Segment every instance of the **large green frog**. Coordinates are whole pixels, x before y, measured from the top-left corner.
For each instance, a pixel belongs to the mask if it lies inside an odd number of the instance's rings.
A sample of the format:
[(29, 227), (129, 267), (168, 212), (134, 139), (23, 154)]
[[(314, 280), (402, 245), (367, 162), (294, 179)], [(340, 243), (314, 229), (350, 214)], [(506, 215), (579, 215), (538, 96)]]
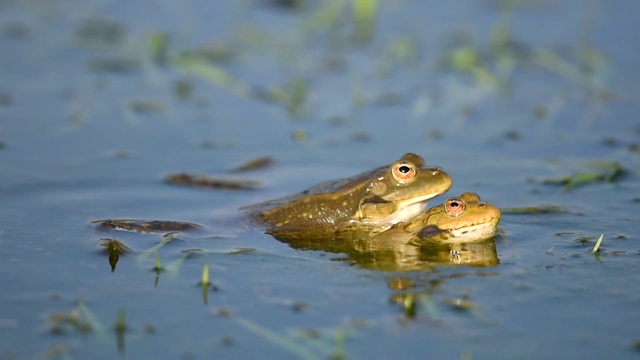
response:
[(433, 207), (406, 223), (403, 229), (409, 233), (414, 233), (423, 241), (435, 241), (441, 243), (463, 243), (481, 241), (494, 237), (497, 231), (497, 227), (502, 214), (498, 208), (486, 202), (482, 201), (476, 193), (466, 192), (459, 197), (449, 198), (440, 205)]
[(452, 179), (448, 174), (436, 167), (424, 165), (424, 159), (416, 154), (408, 153), (392, 164), (380, 167), (350, 178), (331, 181), (319, 184), (301, 193), (243, 208), (242, 211), (249, 214), (253, 219), (265, 225), (269, 232), (287, 235), (316, 237), (334, 233), (352, 230), (362, 230), (374, 233), (386, 230), (396, 224), (408, 220), (423, 211), (427, 201), (446, 192), (452, 186)]

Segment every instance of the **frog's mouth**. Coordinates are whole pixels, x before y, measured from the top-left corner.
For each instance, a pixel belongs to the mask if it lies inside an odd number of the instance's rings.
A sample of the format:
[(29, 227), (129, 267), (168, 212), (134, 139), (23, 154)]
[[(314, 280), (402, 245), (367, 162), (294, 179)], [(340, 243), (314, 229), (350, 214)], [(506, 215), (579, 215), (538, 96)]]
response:
[(461, 226), (452, 229), (444, 230), (450, 235), (446, 237), (446, 242), (463, 242), (482, 241), (495, 236), (497, 229), (497, 219), (490, 219), (489, 221), (479, 222), (473, 224)]

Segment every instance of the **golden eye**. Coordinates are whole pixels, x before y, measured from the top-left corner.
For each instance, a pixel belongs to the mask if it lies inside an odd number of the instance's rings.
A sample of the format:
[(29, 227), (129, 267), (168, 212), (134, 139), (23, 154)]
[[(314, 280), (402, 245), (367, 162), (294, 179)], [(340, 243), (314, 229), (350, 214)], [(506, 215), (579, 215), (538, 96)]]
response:
[(462, 214), (465, 210), (466, 206), (463, 200), (459, 198), (451, 198), (447, 200), (446, 200), (444, 204), (443, 203), (445, 211), (448, 215), (456, 217)]
[(403, 183), (408, 183), (414, 180), (417, 174), (415, 165), (410, 162), (406, 161), (399, 161), (394, 164), (392, 168), (392, 175), (398, 182)]

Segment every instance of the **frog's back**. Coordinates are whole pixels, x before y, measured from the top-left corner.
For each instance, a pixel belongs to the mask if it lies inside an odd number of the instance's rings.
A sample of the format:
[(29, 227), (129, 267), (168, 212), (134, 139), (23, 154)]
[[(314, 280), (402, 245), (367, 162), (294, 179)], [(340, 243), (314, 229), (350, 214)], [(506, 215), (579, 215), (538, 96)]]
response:
[(294, 228), (306, 226), (313, 222), (314, 231), (324, 228), (333, 228), (338, 224), (342, 224), (353, 218), (354, 212), (354, 206), (344, 206), (361, 200), (353, 194), (364, 186), (365, 180), (385, 172), (385, 167), (380, 167), (354, 177), (327, 181), (316, 185), (299, 193), (241, 208), (241, 213), (260, 224), (274, 226), (281, 228)]

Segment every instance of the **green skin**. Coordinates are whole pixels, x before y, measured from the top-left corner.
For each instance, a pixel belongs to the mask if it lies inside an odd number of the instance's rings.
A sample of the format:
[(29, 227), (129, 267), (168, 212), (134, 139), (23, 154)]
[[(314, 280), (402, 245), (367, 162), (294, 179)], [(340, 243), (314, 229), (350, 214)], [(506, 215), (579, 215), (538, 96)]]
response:
[(241, 210), (247, 213), (256, 221), (267, 226), (269, 232), (291, 232), (298, 236), (328, 234), (349, 230), (365, 230), (374, 233), (386, 230), (395, 224), (403, 222), (419, 214), (424, 208), (427, 201), (446, 192), (452, 186), (452, 180), (448, 174), (435, 167), (425, 167), (423, 159), (417, 155), (409, 153), (391, 165), (380, 167), (350, 178), (331, 181), (319, 184), (301, 193), (247, 207)]
[(497, 227), (501, 217), (501, 211), (496, 207), (480, 200), (479, 196), (474, 193), (466, 192), (459, 197), (449, 198), (443, 204), (430, 208), (426, 212), (411, 220), (402, 228), (409, 233), (416, 233), (422, 242), (431, 241), (442, 243), (464, 243), (482, 241), (494, 237), (497, 231)]

